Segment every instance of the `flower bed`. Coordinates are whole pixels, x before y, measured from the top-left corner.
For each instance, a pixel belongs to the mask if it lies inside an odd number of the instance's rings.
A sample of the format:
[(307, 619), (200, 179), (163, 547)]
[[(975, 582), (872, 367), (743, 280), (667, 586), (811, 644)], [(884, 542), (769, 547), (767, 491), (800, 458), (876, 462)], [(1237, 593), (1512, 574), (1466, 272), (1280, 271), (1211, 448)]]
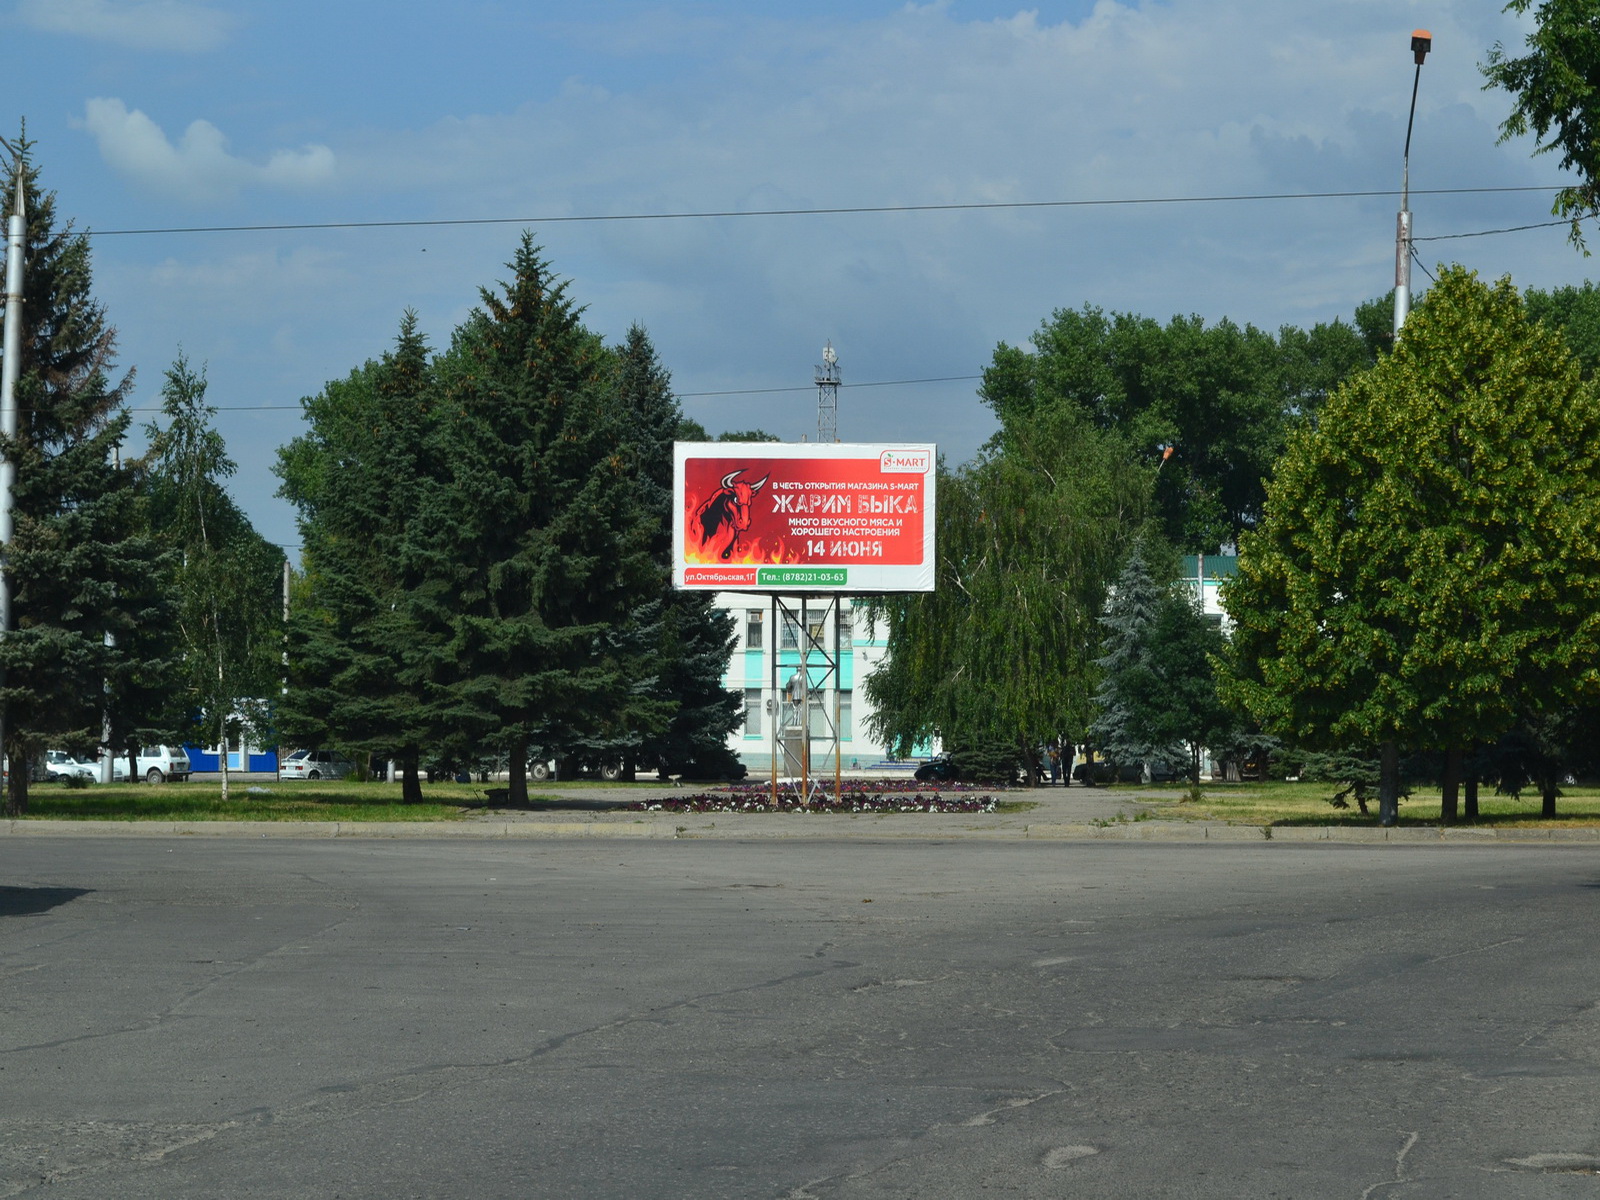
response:
[[(964, 788), (929, 789), (922, 785), (873, 784), (871, 789), (846, 790), (841, 796), (815, 790), (809, 800), (802, 801), (793, 787), (779, 789), (776, 808), (772, 807), (770, 785), (733, 785), (710, 792), (646, 801), (635, 801), (625, 806), (627, 811), (655, 811), (679, 813), (764, 812), (848, 814), (924, 813), (993, 813), (997, 802), (991, 795), (977, 795)], [(956, 794), (943, 794), (952, 789)]]

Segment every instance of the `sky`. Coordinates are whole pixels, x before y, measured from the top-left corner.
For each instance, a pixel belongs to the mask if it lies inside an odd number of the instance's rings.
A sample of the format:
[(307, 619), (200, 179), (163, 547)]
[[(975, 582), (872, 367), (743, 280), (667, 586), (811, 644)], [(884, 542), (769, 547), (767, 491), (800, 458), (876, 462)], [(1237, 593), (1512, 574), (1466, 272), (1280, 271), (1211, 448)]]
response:
[(969, 459), (995, 428), (975, 381), (999, 343), (1023, 344), (1056, 309), (1083, 307), (1279, 327), (1343, 318), (1393, 285), (1395, 221), (1414, 68), (1409, 39), (1419, 25), (1435, 38), (1418, 87), (1409, 177), (1419, 255), (1543, 289), (1584, 281), (1588, 264), (1557, 227), (1486, 233), (1550, 221), (1551, 190), (1567, 180), (1529, 140), (1498, 141), (1509, 97), (1483, 88), (1478, 65), (1497, 42), (1518, 53), (1532, 24), (1484, 0), (1228, 0), (947, 0), (923, 5), (862, 0), (545, 3), (540, 0), (0, 0), (6, 86), (0, 133), (25, 127), (59, 211), (92, 236), (95, 293), (118, 331), (121, 366), (135, 368), (135, 425), (155, 419), (163, 376), (179, 353), (205, 369), (217, 423), (239, 468), (231, 488), (262, 534), (295, 555), (300, 536), (272, 472), (278, 448), (305, 430), (298, 401), (389, 349), (407, 309), (436, 348), (501, 279), (523, 229), (531, 229), (594, 330), (615, 344), (635, 322), (647, 329), (687, 413), (713, 432), (760, 427), (788, 441), (817, 435), (816, 365), (831, 340), (843, 375), (836, 426), (844, 441), (934, 441), (952, 464)]

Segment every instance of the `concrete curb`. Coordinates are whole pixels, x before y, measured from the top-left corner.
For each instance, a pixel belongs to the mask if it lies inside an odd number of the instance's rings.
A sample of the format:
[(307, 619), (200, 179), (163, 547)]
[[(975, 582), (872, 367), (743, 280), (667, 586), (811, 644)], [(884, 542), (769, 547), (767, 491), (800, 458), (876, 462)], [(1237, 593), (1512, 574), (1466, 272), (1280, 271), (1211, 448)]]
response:
[(628, 813), (577, 819), (533, 816), (482, 818), (453, 822), (318, 822), (9, 820), (0, 823), (0, 837), (146, 837), (417, 840), (612, 840), (651, 839), (828, 841), (846, 839), (886, 840), (1077, 841), (1163, 843), (1421, 845), (1600, 845), (1600, 828), (1544, 829), (1499, 829), (1476, 827), (1352, 827), (1264, 826), (1156, 820), (1127, 822), (1027, 822), (1015, 816), (992, 822), (970, 814), (800, 815)]

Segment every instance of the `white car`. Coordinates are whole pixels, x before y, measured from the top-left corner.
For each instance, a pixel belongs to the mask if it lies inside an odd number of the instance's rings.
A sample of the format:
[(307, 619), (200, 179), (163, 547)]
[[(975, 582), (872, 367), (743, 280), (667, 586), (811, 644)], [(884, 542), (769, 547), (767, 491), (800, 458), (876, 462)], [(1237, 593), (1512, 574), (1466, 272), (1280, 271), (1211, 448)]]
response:
[[(186, 753), (181, 746), (141, 746), (136, 759), (137, 777), (151, 784), (187, 780), (191, 773), (191, 766)], [(112, 779), (125, 782), (128, 778), (128, 756), (125, 749), (117, 753), (112, 762)]]
[(302, 749), (293, 752), (279, 763), (279, 781), (335, 779), (343, 779), (355, 769), (355, 763), (336, 751)]
[(99, 771), (96, 763), (81, 761), (61, 750), (49, 750), (45, 752), (44, 767), (47, 780), (61, 780), (76, 776), (95, 782), (99, 777)]

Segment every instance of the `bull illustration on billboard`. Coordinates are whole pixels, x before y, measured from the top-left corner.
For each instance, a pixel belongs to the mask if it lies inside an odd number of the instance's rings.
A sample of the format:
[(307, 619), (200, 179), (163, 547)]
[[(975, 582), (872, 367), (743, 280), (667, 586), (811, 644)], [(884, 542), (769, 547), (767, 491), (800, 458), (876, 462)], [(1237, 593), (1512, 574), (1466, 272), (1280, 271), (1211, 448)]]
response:
[(751, 504), (755, 494), (764, 486), (770, 475), (752, 483), (739, 480), (742, 469), (728, 473), (722, 478), (720, 488), (695, 510), (693, 518), (700, 531), (700, 547), (720, 548), (719, 558), (729, 560), (738, 547), (740, 537), (751, 525)]

